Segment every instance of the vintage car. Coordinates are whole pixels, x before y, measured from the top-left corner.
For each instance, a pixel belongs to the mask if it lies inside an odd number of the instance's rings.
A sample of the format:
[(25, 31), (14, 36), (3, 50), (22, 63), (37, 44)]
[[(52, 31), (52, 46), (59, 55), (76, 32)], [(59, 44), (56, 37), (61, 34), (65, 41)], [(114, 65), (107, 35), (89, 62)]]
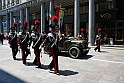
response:
[[(82, 56), (87, 55), (87, 52), (88, 54), (90, 47), (89, 49), (87, 40), (79, 40), (73, 37), (65, 37), (63, 36), (61, 41), (59, 43), (59, 50), (58, 48), (59, 52), (68, 52), (69, 56), (72, 58), (80, 58)], [(44, 52), (47, 53), (49, 53), (49, 48), (50, 48), (48, 44), (45, 44), (44, 48)]]

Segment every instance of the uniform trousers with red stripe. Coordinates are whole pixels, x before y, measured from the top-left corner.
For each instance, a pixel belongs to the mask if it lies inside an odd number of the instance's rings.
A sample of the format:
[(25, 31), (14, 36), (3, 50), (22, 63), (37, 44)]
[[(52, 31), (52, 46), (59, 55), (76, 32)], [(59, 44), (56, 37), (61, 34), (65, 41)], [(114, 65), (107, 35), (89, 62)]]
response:
[(22, 48), (22, 58), (23, 64), (26, 64), (26, 59), (28, 55), (29, 53), (30, 55), (30, 51), (29, 48), (28, 50), (26, 46)]
[[(16, 61), (16, 55), (18, 51), (18, 45), (16, 44), (11, 44), (12, 53), (14, 61), (15, 59)], [(15, 43), (16, 43), (16, 42), (15, 41)]]
[(97, 50), (97, 48), (99, 53), (100, 51), (100, 40), (97, 40), (96, 43), (97, 47), (93, 50)]
[(53, 58), (50, 64), (49, 63), (49, 67), (50, 69), (54, 68), (54, 73), (58, 73), (58, 50), (57, 46), (54, 45), (50, 50), (50, 56), (54, 57)]
[(40, 56), (41, 49), (38, 48), (40, 47), (34, 47), (34, 51), (35, 55), (34, 63), (36, 63), (37, 61), (38, 67), (41, 67)]

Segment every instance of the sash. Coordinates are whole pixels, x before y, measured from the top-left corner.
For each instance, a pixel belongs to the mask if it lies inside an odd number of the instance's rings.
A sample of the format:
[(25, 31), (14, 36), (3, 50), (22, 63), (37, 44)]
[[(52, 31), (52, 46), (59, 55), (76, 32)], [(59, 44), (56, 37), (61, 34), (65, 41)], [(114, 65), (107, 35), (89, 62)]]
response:
[(34, 48), (40, 40), (41, 38), (41, 33), (40, 36), (37, 41), (33, 46)]
[(12, 41), (16, 36), (16, 32), (15, 34), (11, 40), (9, 41)]
[[(55, 45), (56, 45), (58, 39), (58, 35), (56, 33), (56, 38), (54, 42), (51, 46), (51, 48)], [(54, 36), (54, 38), (55, 38), (55, 37)]]
[(27, 32), (26, 35), (24, 39), (23, 39), (21, 43), (22, 43), (26, 40), (27, 36)]

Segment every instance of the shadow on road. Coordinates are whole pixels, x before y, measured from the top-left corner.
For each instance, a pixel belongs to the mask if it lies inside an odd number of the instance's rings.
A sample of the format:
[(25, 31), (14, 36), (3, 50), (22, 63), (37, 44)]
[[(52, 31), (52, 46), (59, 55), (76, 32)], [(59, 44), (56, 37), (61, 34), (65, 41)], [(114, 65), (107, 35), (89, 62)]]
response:
[(110, 53), (106, 51), (105, 51), (101, 51), (98, 53)]
[[(41, 64), (41, 68), (38, 69), (41, 69), (48, 70), (48, 65)], [(27, 62), (26, 66), (33, 66), (37, 66), (37, 64), (33, 64), (33, 62)], [(36, 68), (37, 68), (38, 67), (36, 67)]]
[(78, 59), (82, 59), (87, 60), (93, 57), (94, 56), (96, 55), (86, 55), (81, 57)]
[(77, 72), (76, 72), (69, 70), (59, 70), (59, 74), (65, 76), (75, 75), (79, 73)]
[(5, 71), (0, 69), (0, 83), (27, 83), (22, 80), (12, 75)]
[[(79, 58), (76, 59), (83, 59), (88, 60), (88, 59), (93, 57), (94, 56), (96, 55), (83, 55)], [(67, 57), (71, 58), (68, 53), (64, 52), (66, 53), (62, 52), (64, 53), (59, 54), (59, 56)]]
[[(79, 73), (77, 72), (76, 72), (69, 70), (59, 70), (59, 74), (58, 75), (66, 76), (75, 75)], [(53, 73), (55, 71), (50, 71), (50, 73)]]

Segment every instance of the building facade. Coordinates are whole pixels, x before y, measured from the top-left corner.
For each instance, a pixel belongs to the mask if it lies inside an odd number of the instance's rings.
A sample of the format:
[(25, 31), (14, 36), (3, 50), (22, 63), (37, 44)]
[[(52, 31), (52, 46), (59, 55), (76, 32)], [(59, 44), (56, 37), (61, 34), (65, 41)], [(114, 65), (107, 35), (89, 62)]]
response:
[[(108, 39), (111, 38), (113, 39), (113, 43), (116, 44), (123, 44), (124, 42), (124, 5), (123, 7), (124, 0), (1, 0), (0, 3), (0, 30), (1, 32), (6, 31), (8, 34), (9, 30), (9, 27), (13, 26), (13, 23), (14, 21), (21, 22), (21, 25), (18, 25), (17, 30), (18, 31), (20, 31), (20, 27), (24, 25), (23, 21), (26, 20), (29, 22), (28, 25), (29, 30), (30, 30), (32, 25), (34, 25), (34, 20), (38, 19), (39, 21), (40, 19), (41, 27), (41, 31), (44, 30), (48, 30), (48, 26), (52, 21), (46, 19), (46, 10), (48, 10), (52, 12), (52, 15), (54, 15), (55, 11), (54, 12), (55, 6), (55, 5), (59, 6), (61, 3), (61, 7), (65, 9), (64, 19), (62, 27), (62, 32), (68, 32), (68, 30), (69, 28), (75, 38), (79, 32), (80, 34), (81, 29), (83, 28), (86, 33), (88, 33), (89, 41), (92, 46), (94, 43), (94, 34), (97, 33), (97, 29), (100, 28), (101, 28), (101, 32), (102, 38), (104, 41), (104, 36), (107, 35)], [(6, 26), (4, 28), (2, 22), (6, 22)]]

